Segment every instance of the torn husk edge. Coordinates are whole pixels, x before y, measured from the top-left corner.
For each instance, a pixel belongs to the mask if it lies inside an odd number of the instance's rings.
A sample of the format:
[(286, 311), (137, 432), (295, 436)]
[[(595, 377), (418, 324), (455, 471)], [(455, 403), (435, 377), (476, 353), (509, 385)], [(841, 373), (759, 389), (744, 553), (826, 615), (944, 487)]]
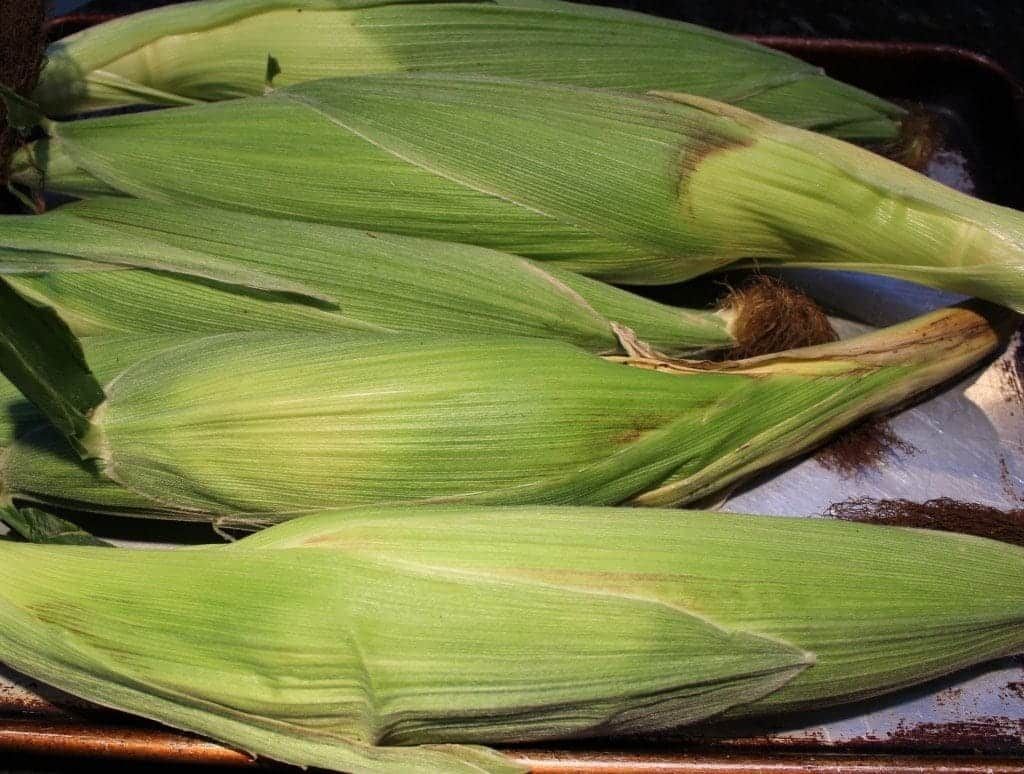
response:
[(749, 462), (736, 468), (728, 457), (720, 458), (690, 477), (674, 480), (630, 500), (631, 504), (649, 507), (677, 505), (683, 495), (688, 502), (712, 494), (726, 484), (812, 448), (861, 417), (887, 412), (913, 401), (924, 391), (967, 371), (1006, 344), (1013, 332), (1018, 315), (983, 302), (974, 301), (946, 308), (895, 326), (848, 340), (739, 361), (709, 362), (659, 360), (643, 355), (607, 358), (627, 365), (669, 373), (692, 373), (698, 371), (728, 372), (753, 376), (855, 377), (882, 368), (901, 369), (902, 373), (887, 391), (877, 390), (810, 428), (793, 418), (786, 429), (774, 428), (772, 433), (749, 440), (742, 449)]

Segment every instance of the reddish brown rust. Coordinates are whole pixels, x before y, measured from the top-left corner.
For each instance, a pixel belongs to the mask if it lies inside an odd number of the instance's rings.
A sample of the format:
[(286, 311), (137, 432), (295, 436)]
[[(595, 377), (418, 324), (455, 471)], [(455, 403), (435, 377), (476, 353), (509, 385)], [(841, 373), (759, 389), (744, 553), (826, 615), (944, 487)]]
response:
[(99, 714), (120, 714), (112, 710), (106, 709), (41, 683), (5, 670), (0, 663), (0, 724), (8, 717), (45, 717), (58, 720), (76, 719), (83, 714), (93, 716)]
[[(770, 755), (741, 752), (598, 751), (570, 750), (511, 749), (506, 752), (510, 758), (529, 767), (534, 774), (620, 774), (631, 773), (686, 774), (753, 774), (758, 771), (773, 774), (936, 774), (1006, 774), (1022, 772), (1022, 761), (1003, 758), (846, 755)], [(257, 761), (244, 754), (195, 737), (157, 729), (101, 728), (20, 721), (6, 724), (0, 730), (0, 750), (22, 754), (67, 755), (144, 763), (180, 763), (242, 767), (256, 765)]]
[(938, 705), (943, 706), (951, 705), (955, 706), (962, 700), (964, 691), (959, 687), (950, 687), (941, 691), (935, 696), (935, 700)]
[[(810, 728), (788, 733), (766, 730), (754, 735), (745, 735), (742, 726), (726, 727), (724, 735), (702, 738), (698, 731), (680, 737), (679, 742), (683, 749), (746, 752), (752, 754), (836, 754), (883, 755), (950, 754), (1019, 755), (1024, 747), (1024, 721), (1004, 716), (983, 716), (967, 721), (942, 723), (922, 722), (916, 723), (898, 722), (894, 729), (838, 739), (831, 738), (825, 728)], [(1024, 772), (1024, 757), (1020, 766)]]
[(1024, 700), (1024, 681), (1015, 681), (1007, 684), (1001, 691), (1001, 693), (1007, 694), (1015, 697)]
[(82, 30), (119, 17), (121, 14), (101, 13), (74, 13), (60, 16), (49, 20), (45, 23), (44, 31), (48, 41), (52, 42)]
[(112, 726), (97, 727), (73, 723), (55, 723), (33, 720), (9, 720), (0, 725), (0, 750), (23, 754), (56, 755), (156, 763), (183, 763), (216, 765), (247, 766), (253, 762), (252, 757), (199, 738), (159, 728), (136, 728)]
[(935, 759), (922, 756), (831, 756), (723, 754), (719, 755), (666, 753), (662, 754), (645, 753), (520, 751), (511, 757), (528, 766), (533, 774), (627, 774), (778, 774), (939, 774), (1010, 774), (1020, 774), (1023, 762), (1014, 759), (958, 758)]
[(1024, 89), (1005, 68), (993, 59), (971, 50), (949, 45), (926, 43), (872, 41), (834, 38), (795, 37), (763, 35), (742, 36), (766, 46), (780, 50), (810, 61), (818, 61), (824, 57), (837, 55), (856, 60), (876, 59), (888, 63), (895, 59), (904, 61), (945, 62), (960, 65), (968, 64), (986, 72), (1000, 82), (1013, 86), (1016, 98), (1024, 101)]
[[(1020, 751), (1024, 737), (1024, 721), (1003, 717), (992, 717), (975, 720), (947, 723), (922, 723), (911, 725), (901, 722), (888, 738), (894, 745), (902, 749), (968, 752), (981, 749), (1015, 752)], [(1024, 760), (1021, 764), (1024, 771)]]

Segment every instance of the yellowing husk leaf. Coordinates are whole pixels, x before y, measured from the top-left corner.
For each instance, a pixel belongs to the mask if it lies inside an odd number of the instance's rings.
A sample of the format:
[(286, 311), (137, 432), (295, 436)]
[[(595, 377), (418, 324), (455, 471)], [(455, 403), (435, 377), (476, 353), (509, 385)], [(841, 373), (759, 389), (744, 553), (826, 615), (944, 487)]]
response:
[(1017, 547), (965, 536), (830, 522), (689, 512), (554, 508), (517, 509), (424, 507), (412, 509), (359, 509), (300, 519), (229, 545), (171, 552), (0, 543), (0, 661), (83, 698), (212, 737), (235, 747), (285, 762), (357, 772), (517, 771), (507, 758), (472, 745), (661, 731), (717, 715), (750, 716), (872, 697), (1024, 649), (1024, 551)]
[[(975, 364), (999, 344), (988, 320), (969, 309), (947, 309), (883, 332), (844, 342), (730, 363), (671, 363), (638, 353), (610, 362), (563, 343), (534, 339), (451, 337), (439, 342), (404, 336), (346, 338), (289, 334), (226, 334), (185, 343), (118, 369), (102, 384), (77, 363), (74, 342), (58, 336), (59, 318), (40, 315), (51, 330), (40, 335), (30, 308), (9, 292), (0, 308), (0, 367), (106, 479), (182, 518), (232, 517), (239, 523), (264, 523), (336, 506), (388, 502), (553, 503), (667, 505), (694, 500), (782, 459), (792, 457), (866, 414), (887, 409)], [(28, 461), (16, 441), (4, 457), (8, 497), (19, 496), (13, 480), (29, 481), (36, 500), (75, 501), (77, 491), (56, 486)], [(102, 502), (82, 506), (103, 511)]]
[(773, 122), (727, 105), (691, 96), (637, 97), (585, 89), (484, 78), (419, 75), (329, 79), (282, 88), (267, 97), (49, 125), (50, 138), (17, 157), (15, 178), (31, 183), (39, 166), (52, 190), (85, 196), (114, 191), (154, 200), (189, 203), (465, 242), (509, 251), (607, 280), (635, 283), (663, 283), (687, 278), (748, 259), (785, 265), (859, 270), (904, 278), (1024, 309), (1024, 217), (1016, 211), (980, 202), (852, 145)]
[(545, 0), (499, 0), (495, 2), (393, 2), (346, 0), (211, 0), (201, 3), (184, 3), (134, 14), (93, 27), (51, 45), (34, 97), (51, 116), (134, 103), (183, 104), (258, 95), (265, 89), (269, 55), (274, 60), (276, 86), (328, 77), (415, 71), (476, 73), (642, 92), (651, 89), (679, 90), (728, 101), (788, 123), (866, 142), (895, 140), (903, 110), (894, 105), (826, 77), (821, 70), (781, 53), (709, 29), (625, 11)]

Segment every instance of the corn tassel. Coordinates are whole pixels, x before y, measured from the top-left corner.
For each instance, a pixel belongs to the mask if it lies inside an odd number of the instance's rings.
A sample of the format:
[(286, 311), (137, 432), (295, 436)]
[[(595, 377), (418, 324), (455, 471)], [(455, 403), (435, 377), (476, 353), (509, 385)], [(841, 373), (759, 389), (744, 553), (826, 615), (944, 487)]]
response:
[[(742, 477), (804, 451), (860, 417), (892, 407), (974, 365), (998, 346), (998, 335), (984, 316), (963, 307), (943, 310), (886, 331), (835, 344), (721, 364), (663, 360), (640, 352), (605, 360), (563, 343), (536, 339), (452, 337), (440, 342), (405, 336), (337, 336), (270, 333), (224, 334), (176, 345), (134, 364), (121, 363), (102, 384), (85, 365), (75, 342), (52, 310), (38, 308), (5, 286), (0, 312), (0, 367), (102, 476), (169, 514), (192, 519), (233, 518), (238, 524), (262, 524), (332, 507), (383, 502), (547, 503), (673, 505), (708, 495)], [(22, 497), (14, 480), (30, 481), (33, 499), (72, 504), (80, 494), (56, 484), (17, 440), (2, 459), (7, 498)], [(103, 503), (84, 502), (80, 506), (104, 511)]]
[[(630, 12), (547, 0), (500, 0), (496, 2), (418, 3), (330, 0), (213, 0), (208, 2), (179, 4), (135, 14), (88, 29), (52, 45), (34, 97), (49, 114), (58, 115), (137, 103), (176, 105), (263, 94), (269, 74), (278, 86), (329, 77), (414, 71), (471, 73), (547, 80), (576, 85), (641, 92), (656, 88), (683, 91), (730, 102), (788, 123), (867, 143), (895, 140), (904, 111), (892, 104), (826, 77), (821, 70), (789, 56), (709, 29)], [(273, 57), (273, 70), (268, 74), (268, 55)]]
[(75, 333), (85, 336), (131, 333), (215, 333), (251, 330), (413, 332), (443, 336), (461, 333), (518, 335), (560, 339), (598, 353), (621, 352), (616, 325), (629, 327), (643, 341), (670, 355), (684, 355), (736, 345), (730, 329), (743, 310), (705, 312), (667, 307), (578, 275), (480, 248), (204, 209), (190, 209), (120, 198), (78, 202), (43, 215), (5, 218), (0, 233), (0, 272), (20, 291), (56, 308)]
[(671, 511), (623, 512), (580, 508), (491, 509), (448, 507), (356, 509), (300, 519), (228, 545), (173, 551), (32, 545), (0, 541), (0, 659), (26, 674), (83, 698), (220, 740), (235, 747), (281, 761), (356, 772), (501, 772), (518, 770), (508, 759), (473, 745), (658, 732), (725, 713), (736, 718), (869, 698), (1024, 649), (1024, 551), (1018, 547), (965, 536), (821, 521)]
[(1024, 312), (1024, 217), (1017, 211), (980, 202), (852, 145), (776, 123), (724, 104), (688, 96), (636, 97), (591, 90), (481, 78), (423, 75), (328, 79), (280, 89), (268, 96), (173, 110), (48, 125), (50, 138), (15, 158), (15, 177), (31, 184), (39, 167), (53, 191), (85, 196), (115, 191), (146, 199), (191, 203), (464, 242), (513, 252), (610, 281), (647, 285), (682, 280), (742, 261), (874, 272), (981, 297)]

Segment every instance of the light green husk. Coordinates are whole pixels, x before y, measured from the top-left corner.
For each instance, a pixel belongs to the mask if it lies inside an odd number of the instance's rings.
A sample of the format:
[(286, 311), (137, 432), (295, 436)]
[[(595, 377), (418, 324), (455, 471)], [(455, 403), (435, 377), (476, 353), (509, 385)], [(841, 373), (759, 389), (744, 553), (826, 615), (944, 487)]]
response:
[[(94, 467), (80, 459), (65, 439), (7, 379), (0, 378), (0, 501), (16, 496), (19, 500), (142, 517), (172, 518), (174, 514), (161, 508), (160, 504), (135, 494), (96, 474)], [(85, 338), (82, 343), (89, 365), (98, 377), (106, 382), (126, 367), (192, 339), (178, 334), (150, 335), (133, 334)]]
[(670, 355), (686, 355), (735, 345), (726, 314), (671, 308), (572, 273), (480, 248), (299, 222), (276, 220), (208, 208), (185, 208), (121, 198), (103, 198), (66, 206), (41, 216), (6, 217), (0, 230), (0, 273), (22, 292), (55, 307), (75, 333), (84, 336), (129, 333), (215, 333), (250, 330), (413, 332), (442, 336), (460, 333), (522, 335), (563, 340), (597, 353), (622, 352), (614, 324), (630, 328), (642, 341)]
[(681, 280), (741, 261), (866, 271), (903, 278), (1024, 309), (1024, 215), (975, 200), (855, 146), (773, 122), (726, 105), (688, 96), (637, 97), (569, 87), (481, 78), (417, 75), (322, 80), (279, 89), (267, 97), (50, 125), (50, 138), (16, 157), (16, 178), (31, 183), (38, 165), (52, 190), (85, 196), (114, 191), (152, 200), (182, 202), (458, 241), (506, 250), (607, 280), (643, 284)]
[(68, 545), (87, 545), (113, 547), (113, 544), (98, 538), (71, 522), (46, 511), (33, 508), (18, 508), (11, 505), (2, 505), (0, 509), (0, 519), (15, 533), (25, 540), (34, 543)]
[[(84, 394), (67, 390), (52, 376), (70, 371), (78, 384), (93, 378), (69, 365), (69, 343), (53, 348), (44, 337), (31, 338), (24, 329), (32, 315), (13, 294), (0, 304), (0, 366), (103, 475), (129, 492), (133, 503), (156, 502), (162, 515), (254, 526), (337, 506), (391, 502), (531, 503), (673, 505), (705, 496), (748, 474), (803, 452), (860, 417), (892, 407), (974, 365), (999, 344), (988, 319), (964, 307), (943, 310), (885, 331), (844, 342), (730, 363), (669, 362), (641, 353), (604, 360), (564, 343), (533, 339), (451, 337), (434, 342), (407, 336), (305, 336), (297, 334), (224, 334), (178, 345), (133, 364), (124, 364)], [(64, 465), (54, 474), (31, 443), (18, 439), (1, 460), (6, 496), (119, 513), (125, 504), (119, 489), (111, 504), (100, 486), (79, 490)]]
[(285, 762), (357, 772), (470, 772), (519, 770), (510, 760), (483, 748), (454, 746), (661, 731), (716, 715), (747, 716), (861, 700), (1024, 649), (1024, 552), (1018, 547), (967, 536), (819, 521), (687, 512), (565, 508), (505, 509), (448, 507), (357, 509), (300, 519), (232, 544), (169, 552), (0, 543), (0, 658), (16, 669), (83, 698), (212, 737), (235, 747)]
[(639, 92), (656, 89), (685, 91), (737, 104), (784, 122), (864, 142), (894, 141), (904, 111), (893, 104), (826, 77), (820, 69), (786, 55), (712, 30), (632, 12), (545, 0), (499, 0), (495, 2), (389, 2), (377, 0), (213, 0), (202, 3), (185, 3), (134, 14), (88, 29), (51, 45), (34, 98), (51, 116), (137, 103), (174, 105), (260, 95), (265, 89), (269, 55), (280, 70), (272, 82), (279, 86), (327, 77), (417, 71), (485, 74)]

